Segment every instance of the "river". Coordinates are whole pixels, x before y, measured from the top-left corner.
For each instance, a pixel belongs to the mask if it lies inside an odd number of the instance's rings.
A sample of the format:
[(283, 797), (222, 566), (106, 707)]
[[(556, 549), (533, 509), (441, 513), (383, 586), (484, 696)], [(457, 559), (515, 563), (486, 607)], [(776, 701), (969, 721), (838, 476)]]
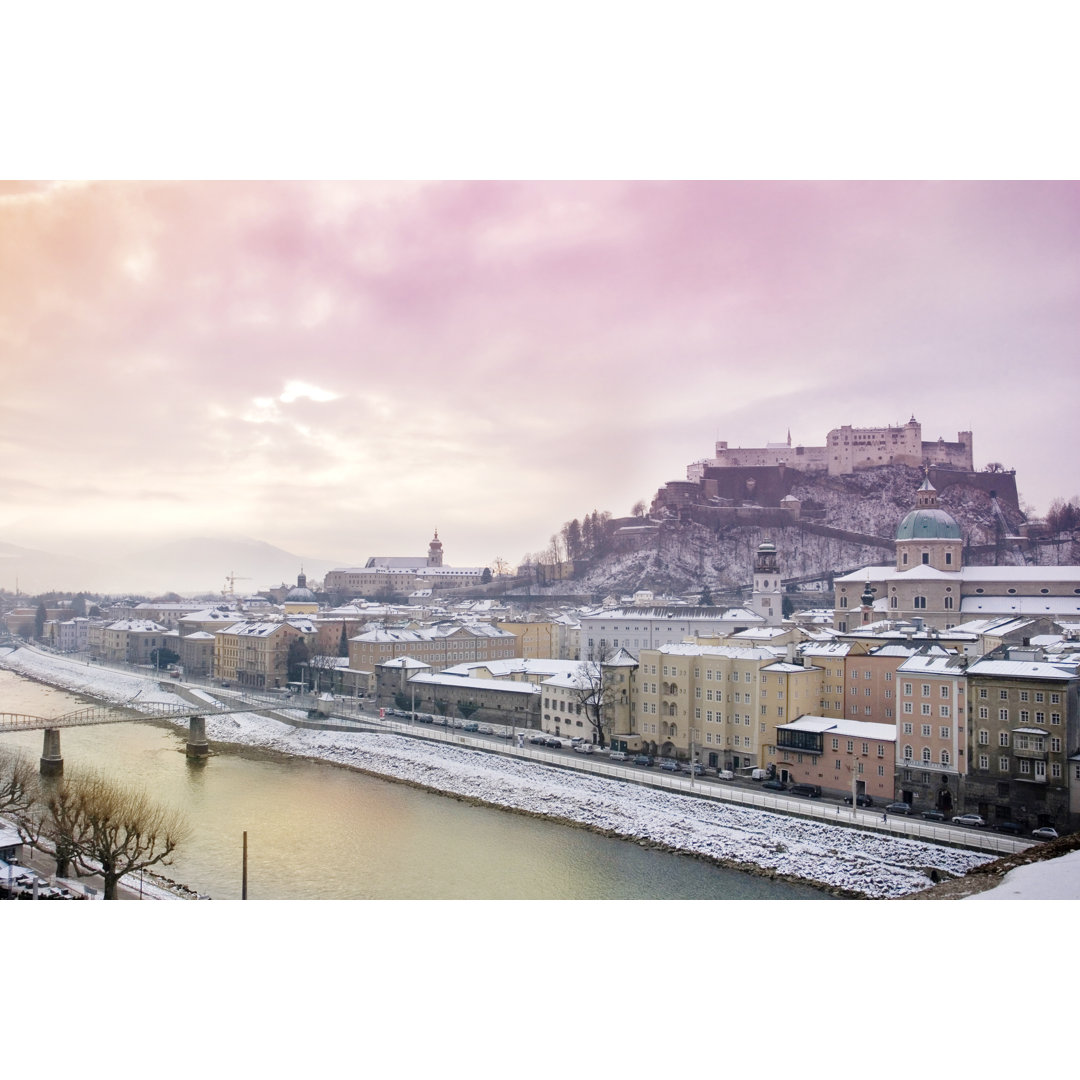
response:
[[(61, 737), (66, 769), (93, 768), (118, 781), (135, 782), (163, 802), (183, 808), (194, 830), (164, 874), (218, 900), (241, 896), (243, 833), (248, 835), (248, 897), (254, 899), (828, 899), (823, 891), (721, 868), (693, 858), (650, 849), (559, 824), (471, 804), (369, 776), (339, 766), (246, 750), (219, 750), (203, 765), (190, 765), (185, 756), (186, 729), (143, 722), (63, 729)], [(84, 699), (0, 670), (0, 711), (55, 717), (80, 706)], [(42, 732), (3, 732), (1, 746), (20, 749), (36, 760), (41, 754)]]

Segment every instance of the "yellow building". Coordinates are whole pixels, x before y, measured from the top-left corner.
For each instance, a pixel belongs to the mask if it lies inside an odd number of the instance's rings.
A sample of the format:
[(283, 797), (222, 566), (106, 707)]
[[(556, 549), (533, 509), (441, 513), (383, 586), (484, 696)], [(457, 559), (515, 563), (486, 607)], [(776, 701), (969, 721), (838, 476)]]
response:
[(286, 687), (288, 680), (288, 661), (290, 646), (299, 639), (312, 646), (317, 638), (316, 628), (310, 620), (300, 618), (279, 622), (261, 622), (241, 623), (216, 632), (214, 647), (214, 672), (216, 677), (227, 682), (235, 682), (240, 686), (264, 689)]

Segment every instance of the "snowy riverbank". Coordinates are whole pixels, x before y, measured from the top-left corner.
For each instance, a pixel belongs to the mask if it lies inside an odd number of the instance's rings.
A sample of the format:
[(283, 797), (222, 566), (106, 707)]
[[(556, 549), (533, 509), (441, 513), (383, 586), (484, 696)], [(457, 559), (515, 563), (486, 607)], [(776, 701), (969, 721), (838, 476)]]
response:
[[(495, 806), (551, 818), (757, 872), (806, 881), (843, 894), (879, 898), (903, 897), (930, 887), (932, 870), (940, 876), (961, 875), (992, 858), (986, 855), (667, 792), (468, 748), (388, 733), (337, 733), (301, 729), (252, 713), (207, 718), (207, 734), (211, 742), (230, 743), (328, 761)], [(0, 651), (1, 666), (60, 687), (111, 702), (175, 702), (180, 699), (152, 678), (120, 672), (26, 649)]]

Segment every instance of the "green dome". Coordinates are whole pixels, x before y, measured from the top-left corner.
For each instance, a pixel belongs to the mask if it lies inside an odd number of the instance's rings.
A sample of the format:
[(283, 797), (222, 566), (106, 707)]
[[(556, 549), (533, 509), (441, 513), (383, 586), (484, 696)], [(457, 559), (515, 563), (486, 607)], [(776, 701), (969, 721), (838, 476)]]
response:
[(954, 518), (946, 512), (937, 508), (921, 508), (912, 511), (904, 518), (896, 533), (896, 540), (947, 539), (961, 539), (960, 527)]

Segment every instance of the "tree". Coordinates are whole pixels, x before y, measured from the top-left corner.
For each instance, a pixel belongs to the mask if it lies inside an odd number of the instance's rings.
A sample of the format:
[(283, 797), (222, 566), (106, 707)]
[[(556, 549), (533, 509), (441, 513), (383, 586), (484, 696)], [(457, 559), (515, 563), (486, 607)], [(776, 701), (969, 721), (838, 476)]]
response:
[(1047, 525), (1053, 532), (1074, 531), (1080, 524), (1080, 497), (1073, 496), (1072, 500), (1067, 502), (1061, 498), (1056, 499), (1051, 503), (1046, 519)]
[(155, 804), (145, 792), (134, 786), (115, 784), (93, 772), (61, 780), (44, 800), (48, 816), (47, 833), (60, 850), (71, 853), (70, 859), (85, 873), (100, 872), (104, 883), (104, 900), (116, 900), (120, 878), (160, 863), (167, 865), (173, 852), (189, 835), (190, 829), (183, 815), (173, 809)]
[(47, 616), (46, 608), (43, 601), (38, 604), (35, 614), (34, 625), (34, 636), (39, 639), (43, 637), (44, 627)]
[(287, 667), (287, 680), (291, 682), (301, 681), (304, 667), (310, 660), (310, 651), (305, 640), (299, 636), (291, 642), (288, 648), (286, 661)]
[(347, 625), (343, 619), (341, 633), (339, 641), (337, 654), (339, 658), (344, 658), (349, 656)]
[(411, 699), (409, 694), (402, 690), (399, 690), (394, 693), (394, 701), (397, 708), (402, 711), (406, 711), (410, 709), (411, 703)]
[(0, 750), (0, 812), (17, 818), (31, 808), (39, 797), (37, 774), (32, 764), (28, 759), (7, 750)]
[(178, 653), (166, 647), (162, 646), (152, 650), (151, 657), (153, 665), (159, 670), (171, 664), (177, 664), (181, 658)]
[(607, 650), (602, 650), (600, 661), (583, 661), (575, 673), (572, 684), (568, 688), (568, 696), (581, 707), (582, 714), (586, 717), (593, 732), (597, 744), (602, 748), (606, 746), (606, 733), (609, 723), (606, 713), (609, 706), (614, 703), (614, 689), (604, 682), (603, 663), (611, 653)]
[(476, 712), (480, 709), (479, 705), (470, 701), (465, 701), (457, 703), (457, 709), (460, 714), (466, 721)]
[(704, 584), (699, 600), (699, 605), (703, 607), (714, 605), (714, 600), (707, 584)]
[(482, 573), (481, 580), (481, 584), (489, 584), (492, 580), (492, 573), (490, 568), (485, 567)]
[(446, 716), (449, 709), (449, 703), (447, 699), (437, 697), (433, 699), (433, 704), (436, 711), (442, 716)]
[(644, 518), (647, 508), (644, 500), (638, 500), (631, 509), (631, 516), (638, 518)]

